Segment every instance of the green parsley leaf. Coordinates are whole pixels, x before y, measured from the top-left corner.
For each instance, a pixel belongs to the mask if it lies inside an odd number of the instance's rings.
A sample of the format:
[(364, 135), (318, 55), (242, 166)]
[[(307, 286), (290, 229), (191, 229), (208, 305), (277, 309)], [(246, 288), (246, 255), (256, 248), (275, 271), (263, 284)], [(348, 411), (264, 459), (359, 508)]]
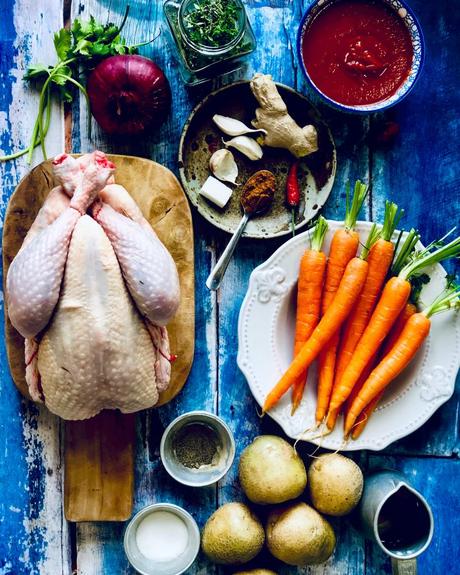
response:
[(71, 34), (70, 30), (63, 28), (54, 34), (54, 44), (58, 58), (62, 61), (66, 60), (69, 56), (69, 52), (71, 51), (71, 45), (72, 41)]
[(63, 86), (67, 83), (68, 79), (68, 76), (61, 74), (54, 74), (52, 78), (52, 82), (57, 85), (62, 86)]
[(90, 56), (90, 49), (92, 45), (92, 43), (84, 38), (81, 38), (75, 46), (73, 51), (75, 55), (86, 56)]
[(45, 80), (49, 76), (50, 72), (53, 68), (51, 67), (47, 67), (41, 64), (33, 65), (29, 67), (24, 77), (24, 79), (29, 81), (34, 80)]
[(423, 274), (415, 275), (411, 278), (412, 291), (411, 292), (411, 298), (414, 303), (418, 302), (424, 285), (428, 284), (430, 281), (430, 276), (424, 272)]

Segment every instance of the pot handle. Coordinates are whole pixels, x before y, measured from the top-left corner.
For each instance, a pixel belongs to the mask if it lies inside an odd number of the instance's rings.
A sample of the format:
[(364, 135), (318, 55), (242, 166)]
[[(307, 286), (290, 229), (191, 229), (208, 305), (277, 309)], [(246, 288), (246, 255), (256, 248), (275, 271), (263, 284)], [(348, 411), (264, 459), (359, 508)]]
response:
[(417, 575), (417, 562), (416, 558), (403, 560), (404, 559), (399, 559), (391, 558), (392, 570), (392, 575)]

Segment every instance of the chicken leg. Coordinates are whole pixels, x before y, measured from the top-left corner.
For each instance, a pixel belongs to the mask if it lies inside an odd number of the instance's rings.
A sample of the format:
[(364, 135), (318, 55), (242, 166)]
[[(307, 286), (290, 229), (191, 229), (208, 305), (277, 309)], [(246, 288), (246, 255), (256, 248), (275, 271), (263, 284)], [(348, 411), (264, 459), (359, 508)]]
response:
[(165, 326), (177, 310), (179, 303), (179, 282), (177, 270), (174, 261), (169, 253), (154, 233), (148, 233), (139, 223), (116, 211), (109, 205), (99, 202), (92, 207), (92, 214), (94, 218), (103, 228), (112, 245), (118, 260), (129, 291), (142, 315), (155, 325)]
[(18, 253), (8, 271), (6, 286), (6, 294), (10, 319), (14, 327), (26, 338), (35, 337), (48, 323), (58, 300), (71, 236), (78, 219), (84, 214), (99, 192), (105, 185), (113, 170), (114, 166), (104, 158), (94, 156), (88, 161), (88, 165), (82, 170), (74, 158), (64, 155), (55, 160), (59, 170), (64, 173), (67, 166), (68, 170), (69, 187), (75, 190), (67, 208), (49, 225), (36, 234)]
[[(111, 206), (114, 210), (139, 224), (146, 233), (155, 242), (160, 242), (155, 232), (149, 223), (144, 217), (137, 204), (129, 193), (123, 186), (113, 183), (109, 183), (99, 194), (99, 198), (102, 202)], [(155, 373), (157, 381), (157, 387), (160, 392), (165, 390), (168, 386), (170, 381), (171, 367), (171, 362), (174, 358), (170, 353), (170, 348), (167, 328), (155, 324), (145, 318), (145, 322), (153, 343), (156, 355), (155, 368)]]

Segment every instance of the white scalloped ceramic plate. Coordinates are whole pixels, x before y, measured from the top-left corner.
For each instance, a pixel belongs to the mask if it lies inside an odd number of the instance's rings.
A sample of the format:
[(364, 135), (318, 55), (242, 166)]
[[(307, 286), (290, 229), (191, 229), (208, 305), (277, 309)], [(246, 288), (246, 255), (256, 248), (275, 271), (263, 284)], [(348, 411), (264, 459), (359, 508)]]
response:
[[(257, 402), (262, 405), (267, 394), (291, 363), (295, 321), (295, 297), (299, 263), (304, 250), (309, 246), (310, 231), (307, 231), (293, 238), (281, 246), (271, 257), (252, 272), (247, 293), (240, 311), (238, 331), (239, 345), (237, 361)], [(391, 384), (361, 436), (344, 447), (342, 417), (338, 421), (333, 433), (319, 439), (309, 435), (308, 440), (328, 449), (358, 450), (363, 449), (380, 450), (396, 440), (406, 436), (420, 427), (453, 394), (456, 376), (460, 363), (460, 317), (453, 311), (433, 317), (430, 336), (407, 369)], [(294, 416), (290, 416), (290, 393), (286, 394), (275, 408), (268, 413), (279, 423), (287, 435), (296, 440), (307, 429), (312, 429), (314, 424), (316, 381), (316, 364), (309, 370), (309, 380), (303, 400)], [(428, 270), (431, 280), (422, 292), (422, 301), (431, 302), (444, 286), (445, 271), (439, 264)], [(323, 249), (328, 253), (331, 235), (342, 223), (329, 220), (329, 229)], [(370, 226), (369, 222), (359, 222), (357, 227), (362, 239), (366, 239)]]

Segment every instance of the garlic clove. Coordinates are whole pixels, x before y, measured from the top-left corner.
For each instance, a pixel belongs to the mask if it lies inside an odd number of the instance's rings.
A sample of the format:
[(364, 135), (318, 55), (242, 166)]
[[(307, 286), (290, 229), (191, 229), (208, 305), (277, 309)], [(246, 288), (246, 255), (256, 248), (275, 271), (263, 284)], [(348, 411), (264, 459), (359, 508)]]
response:
[(221, 115), (217, 114), (213, 116), (213, 120), (220, 130), (226, 134), (232, 136), (237, 136), (252, 133), (262, 132), (266, 133), (266, 131), (262, 129), (260, 130), (251, 128), (239, 120), (228, 117)]
[(238, 168), (233, 156), (232, 152), (226, 149), (217, 150), (211, 157), (209, 164), (211, 170), (215, 177), (222, 181), (226, 181), (231, 183), (236, 184), (236, 179), (238, 175)]
[(263, 151), (260, 145), (253, 139), (243, 135), (244, 136), (238, 136), (228, 141), (227, 142), (223, 140), (224, 145), (228, 147), (233, 147), (239, 151), (251, 160), (255, 161), (261, 159), (263, 155)]

